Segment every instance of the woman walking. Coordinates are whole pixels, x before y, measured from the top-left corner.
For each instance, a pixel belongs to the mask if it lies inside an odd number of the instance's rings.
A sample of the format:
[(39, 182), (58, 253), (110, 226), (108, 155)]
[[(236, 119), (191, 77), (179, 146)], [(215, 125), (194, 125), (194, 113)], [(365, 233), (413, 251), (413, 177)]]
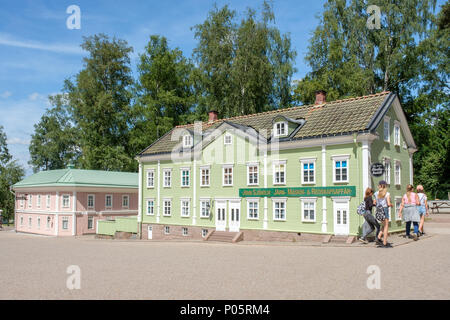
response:
[[(413, 192), (414, 189), (412, 185), (408, 184), (406, 190), (406, 194), (402, 198), (402, 202), (399, 211), (399, 215), (406, 223), (406, 237), (413, 239), (417, 242), (418, 236), (418, 225), (420, 221), (420, 216), (417, 207), (420, 204), (419, 199), (417, 194)], [(414, 231), (412, 235), (410, 234), (411, 226), (411, 221), (414, 226)]]
[(419, 201), (418, 211), (420, 216), (419, 231), (419, 235), (424, 235), (423, 226), (424, 226), (425, 214), (427, 218), (429, 215), (429, 211), (426, 194), (424, 193), (424, 189), (422, 185), (418, 185), (416, 189)]
[(383, 247), (391, 247), (391, 244), (387, 242), (388, 235), (389, 221), (390, 218), (389, 213), (389, 207), (392, 206), (390, 198), (390, 194), (387, 190), (387, 183), (383, 180), (379, 182), (378, 191), (374, 194), (375, 198), (375, 203), (377, 207), (382, 207), (385, 217), (383, 221), (382, 220), (383, 226), (381, 231), (376, 238), (380, 241), (383, 236)]
[(364, 200), (365, 204), (365, 212), (363, 216), (369, 227), (368, 229), (363, 227), (363, 231), (362, 236), (359, 240), (364, 243), (368, 244), (367, 237), (370, 233), (376, 229), (376, 239), (377, 243), (381, 243), (382, 242), (378, 239), (378, 235), (380, 231), (380, 226), (376, 219), (373, 217), (372, 213), (372, 209), (374, 205), (374, 201), (372, 197), (373, 195), (373, 191), (371, 188), (367, 188), (365, 192)]

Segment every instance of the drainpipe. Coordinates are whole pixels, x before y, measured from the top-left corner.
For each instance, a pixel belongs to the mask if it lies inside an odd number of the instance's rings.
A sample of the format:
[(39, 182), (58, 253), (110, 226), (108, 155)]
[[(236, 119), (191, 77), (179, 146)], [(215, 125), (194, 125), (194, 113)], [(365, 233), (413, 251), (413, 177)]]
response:
[[(14, 201), (15, 199), (14, 204), (14, 228), (17, 233), (16, 222), (16, 201), (17, 201), (16, 197), (16, 193), (13, 190), (11, 185), (9, 189), (9, 190), (14, 196)], [(9, 225), (9, 219), (8, 221), (8, 227)]]

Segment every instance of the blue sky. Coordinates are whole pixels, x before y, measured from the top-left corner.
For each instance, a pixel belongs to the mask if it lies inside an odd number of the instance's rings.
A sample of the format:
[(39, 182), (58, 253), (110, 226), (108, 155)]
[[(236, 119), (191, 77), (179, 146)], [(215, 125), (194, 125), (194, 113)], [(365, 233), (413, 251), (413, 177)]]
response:
[[(10, 151), (30, 173), (28, 164), (29, 156), (28, 148), (33, 128), (48, 107), (47, 96), (61, 92), (64, 79), (75, 75), (82, 67), (83, 52), (79, 46), (83, 37), (102, 32), (126, 40), (134, 49), (132, 63), (135, 67), (138, 54), (142, 52), (151, 34), (159, 34), (168, 37), (171, 47), (179, 47), (189, 58), (196, 43), (191, 27), (204, 21), (215, 1), (199, 0), (167, 1), (141, 0), (113, 1), (109, 0), (84, 1), (78, 0), (67, 1), (63, 0), (44, 1), (34, 0), (0, 0), (0, 122), (8, 137), (8, 144)], [(304, 59), (310, 37), (318, 22), (317, 15), (322, 11), (324, 0), (317, 1), (305, 0), (274, 0), (274, 7), (277, 25), (283, 33), (287, 32), (291, 33), (292, 43), (298, 54), (296, 61), (297, 72), (294, 78), (300, 78), (309, 71)], [(239, 13), (243, 13), (247, 7), (260, 8), (263, 0), (217, 0), (218, 7), (228, 4)], [(81, 30), (69, 30), (66, 26), (66, 21), (69, 16), (65, 10), (71, 5), (78, 5), (81, 10)]]

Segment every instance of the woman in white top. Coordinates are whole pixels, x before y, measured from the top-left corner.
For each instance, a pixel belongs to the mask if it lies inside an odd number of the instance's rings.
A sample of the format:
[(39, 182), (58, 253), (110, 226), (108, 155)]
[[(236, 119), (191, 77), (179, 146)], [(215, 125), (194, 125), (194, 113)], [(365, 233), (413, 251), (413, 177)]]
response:
[(383, 180), (379, 182), (378, 191), (374, 194), (375, 200), (375, 205), (382, 207), (385, 215), (385, 219), (383, 223), (382, 231), (378, 235), (379, 241), (383, 235), (383, 247), (392, 247), (387, 241), (388, 236), (389, 220), (390, 220), (389, 213), (389, 207), (392, 206), (389, 193), (387, 190), (387, 183)]
[(425, 217), (425, 214), (427, 218), (429, 215), (429, 211), (426, 194), (424, 193), (424, 189), (422, 185), (418, 185), (416, 189), (417, 189), (417, 193), (419, 200), (420, 205), (418, 207), (418, 211), (420, 215), (419, 232), (420, 236), (424, 234), (423, 229)]

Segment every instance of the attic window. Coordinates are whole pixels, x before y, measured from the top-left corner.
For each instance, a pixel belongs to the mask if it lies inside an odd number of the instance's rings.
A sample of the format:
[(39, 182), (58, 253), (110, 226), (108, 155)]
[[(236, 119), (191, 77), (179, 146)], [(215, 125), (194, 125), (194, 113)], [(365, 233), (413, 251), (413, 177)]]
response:
[(274, 135), (275, 137), (286, 136), (287, 134), (287, 126), (288, 128), (287, 122), (276, 122), (274, 125)]
[(188, 148), (192, 147), (192, 136), (188, 134), (183, 136), (183, 148)]

